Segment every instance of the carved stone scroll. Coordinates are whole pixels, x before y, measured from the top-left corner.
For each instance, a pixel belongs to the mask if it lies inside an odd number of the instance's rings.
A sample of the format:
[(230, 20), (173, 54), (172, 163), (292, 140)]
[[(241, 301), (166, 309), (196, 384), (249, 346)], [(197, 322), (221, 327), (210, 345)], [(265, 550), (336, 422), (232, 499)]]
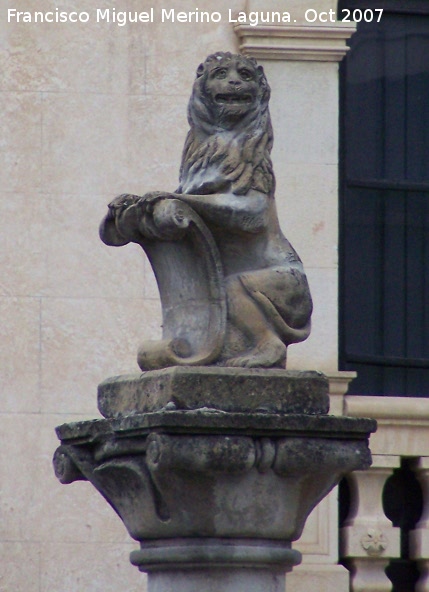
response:
[(122, 196), (122, 201), (116, 201), (109, 210), (123, 208), (122, 216), (116, 211), (116, 224), (109, 211), (100, 228), (100, 234), (103, 241), (111, 245), (125, 244), (130, 241), (139, 243), (148, 256), (158, 283), (163, 313), (163, 339), (159, 341), (144, 341), (140, 347), (138, 354), (138, 362), (141, 369), (146, 370), (176, 365), (206, 365), (218, 357), (224, 343), (226, 323), (226, 306), (222, 267), (217, 247), (210, 232), (198, 214), (189, 206), (178, 199), (158, 199), (150, 209), (146, 200), (133, 196)]

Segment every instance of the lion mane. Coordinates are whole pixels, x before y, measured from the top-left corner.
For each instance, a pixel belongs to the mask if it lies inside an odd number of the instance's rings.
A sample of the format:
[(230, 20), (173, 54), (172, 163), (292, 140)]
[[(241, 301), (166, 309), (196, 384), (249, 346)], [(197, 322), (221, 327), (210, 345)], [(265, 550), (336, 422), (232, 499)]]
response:
[[(180, 185), (176, 193), (205, 194), (221, 192), (228, 188), (236, 195), (246, 195), (252, 188), (270, 196), (274, 195), (275, 181), (270, 154), (273, 142), (273, 135), (268, 105), (270, 94), (270, 89), (262, 67), (257, 65), (256, 60), (244, 56), (221, 52), (210, 55), (198, 68), (188, 108), (188, 120), (190, 127), (184, 146), (180, 171)], [(214, 107), (212, 99), (206, 91), (206, 82), (211, 68), (216, 64), (228, 62), (235, 59), (239, 61), (256, 72), (259, 88), (258, 96), (251, 110), (241, 119), (231, 122), (224, 119)]]

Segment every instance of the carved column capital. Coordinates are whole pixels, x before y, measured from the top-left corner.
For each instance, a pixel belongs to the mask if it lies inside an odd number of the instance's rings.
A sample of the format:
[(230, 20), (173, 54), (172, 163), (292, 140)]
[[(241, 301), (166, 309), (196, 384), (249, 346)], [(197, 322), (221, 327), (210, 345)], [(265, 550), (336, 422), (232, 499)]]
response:
[(206, 409), (192, 411), (165, 411), (61, 426), (57, 431), (62, 443), (55, 456), (56, 476), (64, 483), (84, 478), (91, 482), (116, 510), (133, 538), (140, 541), (189, 537), (230, 538), (251, 538), (290, 541), (299, 538), (308, 515), (314, 507), (338, 482), (341, 476), (352, 470), (369, 467), (370, 459), (367, 436), (375, 428), (374, 421), (315, 415), (284, 415), (257, 413), (229, 413)]

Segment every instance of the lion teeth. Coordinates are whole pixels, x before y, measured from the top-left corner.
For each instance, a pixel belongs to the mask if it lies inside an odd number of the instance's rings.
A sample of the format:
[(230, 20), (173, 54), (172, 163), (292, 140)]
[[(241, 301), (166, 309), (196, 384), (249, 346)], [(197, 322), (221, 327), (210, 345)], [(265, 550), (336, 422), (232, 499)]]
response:
[(243, 96), (231, 94), (220, 94), (216, 96), (216, 102), (223, 104), (241, 104), (243, 103), (247, 104), (251, 102), (251, 99), (250, 95), (243, 95)]

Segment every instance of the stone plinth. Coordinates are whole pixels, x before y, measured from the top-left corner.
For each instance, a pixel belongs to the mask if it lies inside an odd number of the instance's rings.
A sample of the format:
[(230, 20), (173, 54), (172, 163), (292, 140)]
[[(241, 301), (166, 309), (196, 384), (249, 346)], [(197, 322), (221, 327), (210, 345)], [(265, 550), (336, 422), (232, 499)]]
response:
[(204, 407), (226, 411), (243, 412), (297, 413), (326, 414), (329, 409), (329, 385), (325, 376), (316, 371), (288, 371), (276, 369), (259, 369), (177, 366), (133, 375), (116, 376), (106, 380), (98, 386), (98, 408), (103, 417), (115, 417), (131, 414), (158, 411), (164, 408), (190, 410)]
[[(150, 372), (138, 377), (119, 377), (100, 384), (99, 401), (101, 410), (114, 416), (105, 419), (66, 424), (56, 429), (61, 442), (54, 459), (57, 477), (64, 483), (85, 479), (91, 482), (117, 512), (132, 537), (140, 543), (140, 549), (132, 552), (131, 561), (142, 571), (149, 572), (149, 592), (190, 592), (229, 592), (242, 590), (279, 592), (284, 589), (284, 574), (301, 560), (298, 552), (291, 550), (291, 542), (299, 538), (308, 515), (318, 502), (350, 471), (369, 468), (371, 461), (367, 438), (376, 426), (374, 420), (326, 416), (327, 381), (317, 373), (274, 372), (270, 383), (270, 370), (176, 369)], [(134, 409), (157, 409), (144, 413), (129, 413)], [(202, 390), (207, 376), (207, 396)], [(219, 397), (216, 401), (216, 385), (219, 385)], [(207, 401), (212, 402), (218, 408), (208, 407)], [(244, 586), (244, 573), (250, 581)]]

